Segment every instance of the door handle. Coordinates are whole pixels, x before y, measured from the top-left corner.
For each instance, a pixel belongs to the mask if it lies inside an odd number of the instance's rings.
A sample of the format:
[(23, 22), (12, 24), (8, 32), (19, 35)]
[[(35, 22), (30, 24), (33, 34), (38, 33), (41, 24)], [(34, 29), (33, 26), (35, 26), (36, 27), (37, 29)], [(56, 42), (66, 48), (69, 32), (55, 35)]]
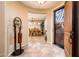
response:
[(69, 39), (69, 43), (72, 44), (73, 35), (73, 31), (71, 31), (70, 34)]
[(71, 31), (70, 34), (70, 39), (73, 39), (73, 31)]

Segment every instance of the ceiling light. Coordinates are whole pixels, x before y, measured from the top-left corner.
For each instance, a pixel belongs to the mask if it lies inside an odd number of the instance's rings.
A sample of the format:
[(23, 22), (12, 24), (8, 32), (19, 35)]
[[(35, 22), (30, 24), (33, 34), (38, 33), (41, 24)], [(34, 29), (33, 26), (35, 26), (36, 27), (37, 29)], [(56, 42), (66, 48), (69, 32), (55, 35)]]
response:
[(42, 5), (46, 3), (46, 1), (37, 1), (38, 4)]

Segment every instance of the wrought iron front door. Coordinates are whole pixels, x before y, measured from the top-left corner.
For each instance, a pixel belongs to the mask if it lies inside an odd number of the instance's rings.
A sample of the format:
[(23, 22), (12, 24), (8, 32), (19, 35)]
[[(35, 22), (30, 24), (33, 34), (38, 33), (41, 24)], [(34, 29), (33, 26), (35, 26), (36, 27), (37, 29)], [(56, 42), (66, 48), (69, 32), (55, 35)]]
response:
[(56, 10), (55, 9), (54, 15), (55, 19), (54, 17), (55, 23), (55, 33), (54, 36), (55, 34), (54, 38), (55, 36), (54, 43), (56, 44), (63, 48), (64, 48), (64, 7), (60, 8)]

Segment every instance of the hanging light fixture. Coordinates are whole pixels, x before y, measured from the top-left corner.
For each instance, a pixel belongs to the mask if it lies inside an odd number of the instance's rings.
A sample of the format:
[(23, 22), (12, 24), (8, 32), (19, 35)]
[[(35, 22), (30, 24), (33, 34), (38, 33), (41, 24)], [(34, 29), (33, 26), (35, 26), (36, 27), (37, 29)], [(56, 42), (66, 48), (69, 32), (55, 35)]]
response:
[(45, 4), (47, 2), (45, 1), (37, 1), (38, 4), (41, 5)]

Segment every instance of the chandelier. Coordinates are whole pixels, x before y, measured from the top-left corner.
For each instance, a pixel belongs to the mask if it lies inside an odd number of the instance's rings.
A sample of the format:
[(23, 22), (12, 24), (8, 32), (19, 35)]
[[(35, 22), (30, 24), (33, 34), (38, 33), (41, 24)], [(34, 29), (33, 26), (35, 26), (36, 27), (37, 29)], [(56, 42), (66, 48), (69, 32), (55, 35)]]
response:
[(37, 1), (38, 4), (41, 5), (45, 4), (47, 2), (45, 1)]

